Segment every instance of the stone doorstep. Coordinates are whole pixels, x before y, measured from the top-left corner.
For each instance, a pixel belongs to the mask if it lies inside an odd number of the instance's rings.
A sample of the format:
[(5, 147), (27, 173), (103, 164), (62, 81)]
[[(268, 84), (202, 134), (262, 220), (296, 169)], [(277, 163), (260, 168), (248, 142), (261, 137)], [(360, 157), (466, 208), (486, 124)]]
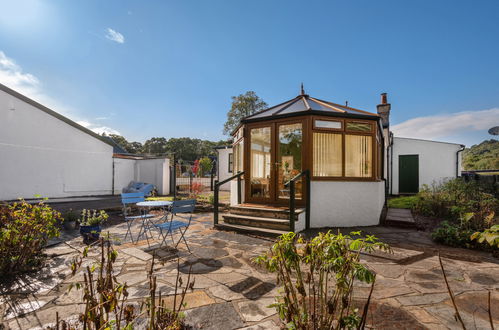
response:
[(361, 252), (361, 255), (367, 255), (373, 257), (391, 261), (398, 264), (402, 263), (406, 263), (411, 260), (416, 259), (423, 256), (424, 252), (420, 251), (405, 249), (403, 248), (393, 247), (391, 251), (392, 253), (376, 250), (370, 253)]

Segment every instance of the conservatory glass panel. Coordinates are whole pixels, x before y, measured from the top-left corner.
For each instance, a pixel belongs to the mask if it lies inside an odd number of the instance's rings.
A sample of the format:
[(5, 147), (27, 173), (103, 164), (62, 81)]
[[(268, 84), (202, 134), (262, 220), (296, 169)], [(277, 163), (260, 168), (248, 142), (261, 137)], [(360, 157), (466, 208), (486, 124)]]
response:
[(263, 127), (261, 128), (257, 128), (251, 129), (250, 162), (251, 169), (250, 184), (250, 193), (252, 197), (269, 198), (270, 196), (270, 184), (271, 180), (270, 176), (271, 150), (271, 127)]
[(322, 133), (313, 132), (313, 176), (320, 176), (324, 177), (337, 176), (342, 176), (342, 134)]
[(320, 120), (315, 120), (315, 124), (314, 122), (316, 128), (338, 129), (341, 129), (342, 127), (342, 122), (338, 121)]
[(354, 135), (345, 135), (345, 177), (356, 177), (365, 178), (372, 177), (372, 136)]
[[(297, 175), (301, 173), (302, 169), (302, 139), (303, 135), (301, 123), (296, 123), (292, 124), (283, 124), (278, 126), (279, 135), (278, 154), (278, 197), (281, 199), (289, 199), (290, 193), (289, 188), (285, 186), (287, 182)], [(300, 178), (295, 184), (295, 199), (302, 199), (302, 190), (303, 182)]]
[(371, 132), (372, 130), (372, 125), (368, 123), (351, 122), (347, 122), (346, 125), (346, 129), (349, 131), (367, 132)]

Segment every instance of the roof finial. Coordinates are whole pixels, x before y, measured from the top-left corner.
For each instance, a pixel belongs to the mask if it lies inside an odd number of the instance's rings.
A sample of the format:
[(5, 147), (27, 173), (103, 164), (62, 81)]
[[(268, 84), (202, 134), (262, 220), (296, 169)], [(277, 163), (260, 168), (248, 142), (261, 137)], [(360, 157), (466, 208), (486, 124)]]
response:
[(305, 95), (303, 83), (301, 83), (301, 95)]

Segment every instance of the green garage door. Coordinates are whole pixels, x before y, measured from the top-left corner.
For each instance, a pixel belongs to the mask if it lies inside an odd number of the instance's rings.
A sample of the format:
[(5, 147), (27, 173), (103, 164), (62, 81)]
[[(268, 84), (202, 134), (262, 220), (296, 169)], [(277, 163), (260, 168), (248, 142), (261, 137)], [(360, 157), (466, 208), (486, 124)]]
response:
[(419, 162), (418, 155), (399, 155), (399, 193), (417, 193), (419, 190)]

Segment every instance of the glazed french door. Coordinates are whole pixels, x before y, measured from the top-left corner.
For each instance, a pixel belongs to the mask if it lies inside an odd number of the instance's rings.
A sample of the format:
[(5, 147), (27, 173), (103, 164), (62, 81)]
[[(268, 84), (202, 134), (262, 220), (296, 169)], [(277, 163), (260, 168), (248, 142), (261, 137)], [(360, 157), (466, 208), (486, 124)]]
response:
[[(304, 158), (304, 152), (303, 148), (304, 142), (304, 131), (305, 123), (302, 119), (293, 121), (282, 121), (248, 127), (249, 141), (246, 154), (249, 155), (246, 165), (246, 169), (249, 169), (249, 174), (246, 178), (246, 201), (251, 202), (274, 204), (287, 204), (289, 201), (290, 191), (285, 185), (289, 180), (298, 174), (303, 170)], [(295, 186), (296, 187), (295, 196), (298, 203), (302, 200), (304, 194), (302, 181), (298, 181)]]

